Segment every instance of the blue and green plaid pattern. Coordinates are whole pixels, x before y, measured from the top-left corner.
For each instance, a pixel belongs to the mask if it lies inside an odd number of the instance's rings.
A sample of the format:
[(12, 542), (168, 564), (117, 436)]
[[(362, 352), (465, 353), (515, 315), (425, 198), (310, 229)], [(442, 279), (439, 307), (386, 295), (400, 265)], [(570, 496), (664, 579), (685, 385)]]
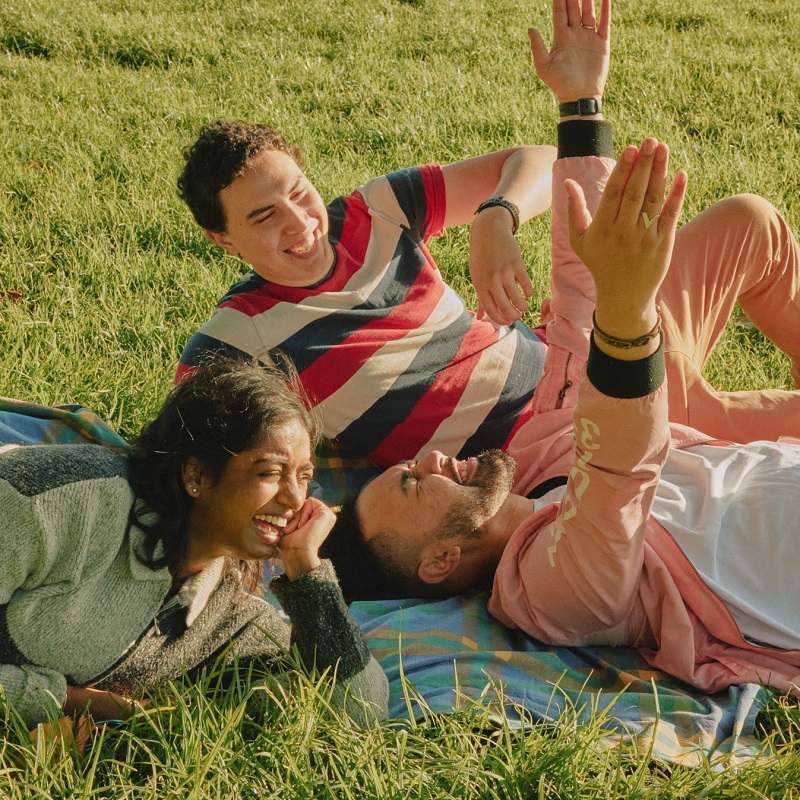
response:
[(478, 703), (494, 716), (520, 725), (533, 720), (554, 722), (564, 715), (581, 723), (600, 716), (610, 744), (621, 740), (673, 763), (695, 764), (705, 759), (722, 759), (729, 763), (759, 755), (763, 748), (753, 735), (755, 717), (768, 697), (768, 690), (750, 683), (709, 696), (651, 667), (635, 649), (606, 647), (566, 648), (545, 645), (518, 631), (506, 629), (487, 613), (485, 593), (436, 602), (421, 600), (356, 602), (350, 612), (365, 631), (372, 653), (387, 673), (390, 684), (390, 716), (421, 719), (428, 713), (446, 713)]

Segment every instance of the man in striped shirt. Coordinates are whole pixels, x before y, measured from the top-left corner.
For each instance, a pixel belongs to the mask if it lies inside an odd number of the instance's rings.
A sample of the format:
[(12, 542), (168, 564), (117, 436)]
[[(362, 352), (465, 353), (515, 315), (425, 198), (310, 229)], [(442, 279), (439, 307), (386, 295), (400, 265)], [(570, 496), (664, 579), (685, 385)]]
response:
[[(221, 350), (261, 357), (276, 348), (292, 358), (307, 393), (322, 416), (324, 433), (348, 449), (383, 465), (437, 448), (467, 456), (508, 441), (531, 412), (532, 389), (542, 375), (546, 347), (538, 334), (518, 320), (533, 289), (514, 236), (517, 225), (549, 208), (553, 147), (512, 148), (445, 166), (431, 164), (382, 176), (326, 206), (301, 169), (301, 153), (268, 127), (238, 122), (219, 122), (204, 128), (189, 154), (179, 186), (196, 219), (213, 241), (250, 264), (253, 269), (229, 290), (210, 319), (192, 337), (183, 352), (176, 379), (200, 365), (205, 354)], [(430, 236), (472, 221), (470, 266), (474, 279), (486, 288), (485, 310), (498, 322), (476, 316), (443, 280), (425, 244)], [(509, 269), (513, 277), (507, 286), (502, 283)]]
[[(326, 206), (303, 172), (301, 153), (271, 128), (239, 122), (218, 122), (201, 130), (178, 184), (198, 223), (215, 243), (249, 263), (253, 269), (229, 290), (210, 319), (192, 337), (183, 352), (175, 380), (200, 365), (205, 354), (219, 350), (265, 358), (276, 348), (293, 359), (307, 394), (322, 417), (324, 435), (336, 440), (345, 452), (388, 466), (438, 450), (463, 459), (498, 446), (505, 451), (534, 413), (533, 393), (542, 375), (548, 350), (543, 327), (532, 330), (518, 320), (533, 289), (514, 236), (518, 225), (550, 206), (553, 147), (512, 148), (445, 166), (431, 164), (381, 176)], [(798, 272), (797, 244), (776, 210), (748, 199), (719, 203), (679, 232), (675, 251), (683, 255), (664, 281), (665, 313), (679, 325), (667, 335), (670, 419), (740, 443), (798, 431), (800, 393), (776, 391), (717, 393), (700, 373), (735, 301), (750, 298), (760, 326), (793, 358), (795, 382), (800, 378), (800, 352), (794, 327), (780, 314), (759, 312), (784, 297), (792, 309)], [(444, 282), (425, 244), (430, 236), (471, 221), (470, 273), (488, 318), (467, 311), (462, 299)], [(559, 138), (559, 158), (583, 163), (587, 157), (611, 156), (611, 130), (597, 107), (572, 111), (570, 102), (561, 107), (561, 121), (570, 125)], [(578, 379), (567, 363), (553, 398), (540, 391), (536, 406), (558, 407)], [(735, 232), (747, 231), (747, 246), (732, 251), (726, 243)], [(720, 302), (707, 309), (702, 300), (719, 297)], [(552, 287), (556, 297), (564, 288), (558, 282)], [(687, 282), (702, 284), (687, 294)]]

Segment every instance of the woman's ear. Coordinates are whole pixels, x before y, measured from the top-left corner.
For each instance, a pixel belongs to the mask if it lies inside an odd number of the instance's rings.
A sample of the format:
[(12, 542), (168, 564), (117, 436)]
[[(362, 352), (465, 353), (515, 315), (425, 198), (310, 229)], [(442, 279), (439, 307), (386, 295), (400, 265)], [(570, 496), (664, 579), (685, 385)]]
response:
[(448, 545), (443, 549), (423, 554), (422, 558), (418, 567), (418, 577), (424, 582), (430, 584), (440, 583), (452, 574), (461, 561), (461, 548), (457, 545)]
[(207, 473), (200, 461), (196, 457), (192, 456), (182, 465), (182, 479), (185, 490), (189, 496), (196, 499), (201, 495), (205, 485), (208, 485)]

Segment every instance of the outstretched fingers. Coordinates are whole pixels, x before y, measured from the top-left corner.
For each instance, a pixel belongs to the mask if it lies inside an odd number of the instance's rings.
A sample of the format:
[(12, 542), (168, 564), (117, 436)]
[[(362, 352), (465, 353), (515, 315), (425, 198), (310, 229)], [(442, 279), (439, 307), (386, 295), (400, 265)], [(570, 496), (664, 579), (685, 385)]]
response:
[(597, 32), (602, 38), (607, 40), (610, 39), (611, 23), (611, 0), (602, 0), (601, 7), (600, 16), (597, 23)]
[(568, 10), (569, 0), (553, 0), (552, 7), (552, 14), (554, 30), (567, 27), (569, 24), (569, 14)]
[(589, 29), (597, 29), (597, 19), (595, 13), (594, 4), (593, 0), (583, 0), (580, 18), (581, 27)]
[[(582, 17), (581, 2), (580, 0), (564, 0), (566, 8), (567, 21), (569, 26), (572, 27), (580, 26)], [(591, 0), (587, 0), (587, 2), (591, 2)]]
[(588, 229), (592, 222), (592, 217), (588, 209), (583, 189), (577, 182), (571, 179), (566, 179), (564, 185), (568, 202), (568, 220), (571, 245), (576, 252), (579, 248), (578, 243)]
[[(594, 6), (594, 0), (554, 0), (553, 7), (554, 22), (561, 21), (572, 27), (580, 27), (596, 29), (598, 24)], [(603, 0), (603, 10), (610, 0)]]
[(629, 177), (637, 161), (638, 149), (635, 145), (628, 145), (619, 156), (618, 160), (608, 179), (594, 216), (600, 225), (607, 226), (614, 222), (618, 216), (621, 202), (624, 195)]
[(675, 175), (666, 202), (664, 196), (668, 182), (669, 150), (667, 145), (652, 138), (644, 139), (640, 148), (630, 145), (623, 151), (609, 179), (594, 218), (604, 226), (614, 223), (631, 228), (639, 228), (654, 235), (659, 235), (676, 227), (685, 194), (687, 181), (686, 173), (681, 171)]
[[(654, 139), (649, 137), (643, 141), (634, 163), (630, 169), (620, 203), (617, 218), (621, 223), (632, 226), (638, 222), (644, 210), (651, 216), (659, 213), (666, 175), (666, 171), (663, 165), (664, 154), (662, 149), (662, 166), (654, 172), (656, 154), (659, 150), (659, 143)], [(650, 225), (644, 221), (646, 229)], [(658, 198), (655, 202), (650, 198)], [(660, 195), (658, 188), (660, 182)]]
[(543, 71), (546, 67), (550, 60), (550, 56), (549, 51), (541, 35), (537, 29), (529, 27), (528, 32), (534, 63), (537, 73), (541, 75)]
[(656, 223), (661, 212), (667, 180), (667, 171), (669, 160), (669, 152), (667, 144), (656, 142), (650, 165), (649, 179), (643, 197), (640, 211), (642, 222), (646, 230), (650, 230)]
[(671, 253), (678, 219), (686, 191), (687, 177), (684, 171), (677, 172), (665, 201), (669, 160), (669, 151), (666, 145), (648, 137), (640, 147), (629, 146), (622, 153), (609, 178), (593, 219), (580, 186), (569, 179), (564, 184), (568, 202), (570, 241), (572, 248), (594, 277), (599, 297), (616, 297), (621, 287), (626, 287), (629, 304), (637, 299), (648, 301), (665, 274)]
[(667, 197), (663, 204), (659, 220), (659, 234), (665, 234), (672, 235), (677, 227), (686, 193), (688, 182), (688, 174), (683, 170), (679, 170), (675, 175)]

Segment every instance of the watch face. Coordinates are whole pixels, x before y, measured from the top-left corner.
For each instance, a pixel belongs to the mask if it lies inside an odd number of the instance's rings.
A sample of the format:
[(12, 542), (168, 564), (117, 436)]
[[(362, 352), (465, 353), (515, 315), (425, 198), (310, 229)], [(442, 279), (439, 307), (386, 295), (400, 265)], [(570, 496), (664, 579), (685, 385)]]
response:
[(585, 115), (591, 115), (598, 112), (598, 102), (593, 98), (586, 98), (578, 100), (578, 114), (582, 116)]

